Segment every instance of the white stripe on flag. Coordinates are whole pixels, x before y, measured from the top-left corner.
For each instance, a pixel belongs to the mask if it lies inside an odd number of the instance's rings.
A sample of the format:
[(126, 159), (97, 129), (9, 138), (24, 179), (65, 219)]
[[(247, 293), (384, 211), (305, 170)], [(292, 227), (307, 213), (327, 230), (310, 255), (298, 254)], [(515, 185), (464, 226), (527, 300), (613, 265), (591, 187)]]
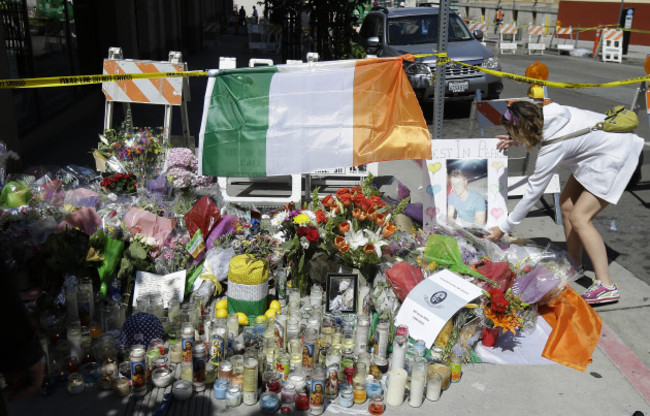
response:
[(354, 61), (344, 61), (335, 65), (312, 65), (313, 70), (303, 70), (311, 64), (291, 66), (278, 66), (279, 72), (274, 75), (271, 81), (269, 96), (269, 122), (266, 144), (266, 167), (267, 175), (277, 175), (281, 172), (309, 172), (320, 169), (351, 166), (353, 162), (353, 111)]

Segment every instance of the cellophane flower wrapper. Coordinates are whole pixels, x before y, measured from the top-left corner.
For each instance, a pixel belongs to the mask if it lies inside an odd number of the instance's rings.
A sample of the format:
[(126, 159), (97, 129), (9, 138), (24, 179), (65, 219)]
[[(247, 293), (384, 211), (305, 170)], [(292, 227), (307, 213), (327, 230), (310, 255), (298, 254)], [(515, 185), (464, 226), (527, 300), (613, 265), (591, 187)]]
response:
[(380, 315), (394, 317), (401, 304), (390, 284), (386, 278), (384, 270), (389, 265), (381, 264), (379, 271), (375, 277), (370, 293), (370, 298), (376, 312)]
[(424, 278), (421, 268), (405, 262), (397, 262), (385, 270), (386, 279), (401, 302), (405, 299), (410, 291), (421, 282), (425, 279)]
[(181, 227), (175, 227), (173, 231), (167, 238), (162, 245), (160, 252), (154, 260), (156, 273), (163, 275), (170, 274), (187, 268), (192, 258), (191, 254), (187, 251), (186, 247), (190, 240), (187, 230)]
[(152, 238), (155, 242), (156, 247), (151, 252), (152, 257), (156, 257), (162, 244), (171, 233), (174, 228), (176, 221), (166, 218), (158, 216), (150, 212), (137, 208), (132, 208), (126, 215), (124, 219), (126, 227), (130, 232), (131, 236), (139, 234)]
[(469, 275), (479, 278), (484, 278), (484, 276), (474, 270), (463, 262), (458, 245), (457, 241), (454, 237), (438, 234), (431, 234), (427, 240), (423, 255), (425, 260), (429, 263), (434, 263), (439, 266), (449, 269), (460, 274)]
[(223, 281), (227, 280), (230, 261), (236, 254), (234, 249), (231, 247), (226, 248), (218, 247), (213, 247), (206, 253), (205, 261), (209, 266), (213, 274), (219, 281)]
[(96, 192), (90, 189), (84, 188), (78, 188), (76, 189), (70, 190), (65, 193), (64, 204), (65, 211), (71, 211), (80, 208), (98, 208), (100, 200), (100, 195)]
[(5, 184), (0, 193), (0, 206), (4, 209), (11, 209), (29, 205), (32, 201), (32, 193), (27, 183), (23, 181), (10, 181)]
[(217, 225), (221, 218), (220, 210), (212, 200), (208, 196), (204, 196), (196, 202), (190, 210), (184, 215), (185, 224), (190, 236), (194, 236), (197, 230), (201, 230), (204, 240), (208, 237), (213, 228)]
[(56, 171), (56, 177), (60, 179), (62, 183), (63, 189), (67, 190), (76, 189), (81, 187), (88, 186), (96, 182), (99, 176), (94, 170), (88, 168), (75, 165), (68, 165)]
[(113, 144), (113, 153), (122, 163), (127, 171), (135, 173), (140, 183), (145, 184), (150, 180), (161, 174), (164, 163), (164, 156), (167, 145), (164, 140), (161, 128), (142, 128), (136, 129), (126, 138)]
[(89, 236), (96, 233), (98, 229), (102, 227), (102, 220), (94, 208), (81, 208), (72, 212), (58, 225), (57, 230), (62, 230), (67, 227), (77, 228), (84, 233)]
[(104, 297), (107, 296), (109, 288), (115, 275), (116, 270), (121, 261), (125, 245), (124, 241), (113, 237), (109, 234), (104, 236), (104, 245), (102, 253), (103, 260), (102, 264), (98, 267), (98, 273), (100, 281), (100, 292)]

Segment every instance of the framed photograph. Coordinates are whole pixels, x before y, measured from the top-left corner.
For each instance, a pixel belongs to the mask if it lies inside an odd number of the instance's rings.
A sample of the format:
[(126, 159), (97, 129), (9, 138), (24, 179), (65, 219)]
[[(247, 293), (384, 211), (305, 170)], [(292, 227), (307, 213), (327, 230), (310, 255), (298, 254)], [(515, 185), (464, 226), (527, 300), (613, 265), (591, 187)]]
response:
[(428, 182), (423, 202), (423, 220), (425, 229), (431, 229), (437, 223), (445, 224), (452, 221), (461, 226), (487, 228), (494, 226), (507, 214), (507, 155), (496, 147), (499, 139), (475, 139), (433, 140), (432, 145), (433, 159), (427, 161), (423, 179)]
[(355, 274), (343, 274), (331, 273), (327, 275), (326, 288), (326, 308), (327, 312), (355, 313), (357, 309), (358, 295), (358, 276)]

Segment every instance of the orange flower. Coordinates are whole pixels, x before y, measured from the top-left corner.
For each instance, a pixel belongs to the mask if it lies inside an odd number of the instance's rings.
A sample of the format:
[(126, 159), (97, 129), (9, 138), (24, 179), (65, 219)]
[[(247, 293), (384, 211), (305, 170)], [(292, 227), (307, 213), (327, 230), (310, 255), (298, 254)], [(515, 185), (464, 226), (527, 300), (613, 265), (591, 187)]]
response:
[(326, 195), (321, 201), (321, 202), (324, 207), (328, 207), (332, 206), (335, 202), (333, 197), (330, 195)]
[(339, 227), (339, 231), (341, 234), (345, 234), (349, 232), (350, 230), (351, 224), (347, 221), (340, 223), (338, 229)]
[(346, 194), (350, 194), (350, 192), (351, 192), (349, 188), (342, 188), (336, 191), (336, 196), (340, 199), (342, 195)]
[(361, 202), (360, 204), (360, 208), (364, 211), (366, 211), (372, 207), (372, 203), (369, 198), (364, 198)]
[(386, 219), (384, 215), (380, 213), (378, 214), (376, 214), (375, 219), (375, 221), (374, 219), (376, 225), (381, 226), (383, 225)]
[(335, 203), (333, 204), (332, 204), (330, 208), (330, 212), (332, 215), (336, 215), (338, 214), (340, 210), (339, 206)]
[(355, 186), (351, 188), (351, 192), (354, 193), (361, 193), (362, 191), (362, 187), (360, 186)]
[(370, 197), (370, 200), (374, 207), (375, 206), (381, 206), (381, 204), (384, 204), (385, 206), (385, 203), (383, 203), (380, 197), (376, 195), (374, 195)]
[(320, 223), (326, 223), (328, 220), (327, 214), (321, 209), (318, 209), (315, 213), (317, 222)]
[(351, 205), (352, 203), (352, 196), (350, 193), (346, 193), (339, 196), (338, 195), (340, 202), (341, 200), (342, 205), (346, 207)]
[(340, 236), (336, 236), (334, 243), (337, 248), (340, 252), (344, 253), (348, 252), (350, 248), (349, 244), (344, 240), (346, 239)]
[(350, 248), (349, 244), (344, 244), (343, 246), (339, 247), (339, 251), (342, 253), (346, 253), (348, 252)]
[(353, 218), (357, 219), (360, 221), (361, 221), (365, 220), (367, 216), (365, 212), (358, 208), (354, 208), (356, 209), (353, 209), (352, 214)]
[(369, 219), (373, 222), (377, 214), (375, 208), (371, 208), (366, 211), (367, 217)]
[(389, 238), (393, 235), (397, 228), (394, 223), (390, 222), (389, 222), (383, 227), (382, 232), (383, 236), (388, 239)]
[(365, 196), (361, 193), (357, 193), (353, 195), (352, 200), (355, 206), (359, 207), (364, 199), (365, 199)]
[(363, 251), (366, 254), (371, 254), (375, 252), (375, 248), (374, 245), (370, 244), (368, 244), (364, 246)]
[(493, 322), (495, 327), (499, 327), (503, 329), (503, 334), (507, 331), (512, 332), (516, 337), (516, 329), (522, 326), (520, 318), (513, 314), (508, 314), (496, 313), (491, 310), (486, 308), (484, 311), (484, 316), (489, 319)]

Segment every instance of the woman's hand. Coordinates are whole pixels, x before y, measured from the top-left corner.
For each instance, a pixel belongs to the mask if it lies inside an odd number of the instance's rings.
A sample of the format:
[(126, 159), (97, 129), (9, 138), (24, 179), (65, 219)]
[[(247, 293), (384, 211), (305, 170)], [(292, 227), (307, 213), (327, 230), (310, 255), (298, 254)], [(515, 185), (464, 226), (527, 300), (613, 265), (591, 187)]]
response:
[(495, 137), (500, 140), (497, 144), (497, 148), (500, 150), (505, 150), (512, 146), (518, 146), (519, 143), (515, 141), (513, 137), (509, 135), (499, 135)]
[(496, 242), (502, 239), (505, 233), (497, 227), (493, 227), (489, 229), (490, 233), (491, 234), (486, 237), (491, 241)]

